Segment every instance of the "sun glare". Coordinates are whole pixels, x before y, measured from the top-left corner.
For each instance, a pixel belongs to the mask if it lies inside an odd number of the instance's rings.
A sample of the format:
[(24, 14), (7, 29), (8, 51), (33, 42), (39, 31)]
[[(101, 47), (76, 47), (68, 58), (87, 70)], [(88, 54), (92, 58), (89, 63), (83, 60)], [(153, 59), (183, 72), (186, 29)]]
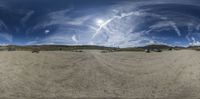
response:
[(97, 25), (100, 26), (105, 22), (101, 19), (97, 19), (96, 22)]

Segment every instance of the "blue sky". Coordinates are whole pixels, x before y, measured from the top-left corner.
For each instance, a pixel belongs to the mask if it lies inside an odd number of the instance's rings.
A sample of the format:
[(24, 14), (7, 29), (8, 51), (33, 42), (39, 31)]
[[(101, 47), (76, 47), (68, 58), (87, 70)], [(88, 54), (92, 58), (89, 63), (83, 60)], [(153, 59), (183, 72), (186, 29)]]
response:
[(199, 0), (0, 0), (0, 44), (3, 45), (11, 44), (24, 45), (40, 45), (44, 44), (67, 45), (97, 45), (121, 47), (125, 47), (142, 46), (150, 44), (165, 44), (175, 46), (179, 46), (200, 45), (200, 4)]

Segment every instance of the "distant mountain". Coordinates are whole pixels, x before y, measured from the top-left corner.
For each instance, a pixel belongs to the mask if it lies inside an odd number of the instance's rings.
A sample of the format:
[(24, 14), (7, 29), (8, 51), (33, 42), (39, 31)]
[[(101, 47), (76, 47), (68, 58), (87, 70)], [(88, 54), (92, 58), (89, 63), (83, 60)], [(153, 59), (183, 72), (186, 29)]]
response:
[(148, 45), (141, 48), (145, 48), (146, 50), (146, 48), (151, 49), (165, 49), (174, 48), (172, 46), (164, 45), (158, 45), (160, 44), (156, 45), (157, 44), (153, 45), (152, 43), (152, 45)]
[(159, 44), (161, 45), (157, 44), (151, 44), (153, 45), (149, 45), (141, 47), (135, 47), (123, 48), (117, 49), (120, 51), (144, 51), (146, 49), (158, 49), (167, 50), (173, 48), (174, 48), (174, 47), (166, 45), (163, 45)]
[(187, 48), (200, 48), (200, 46), (190, 46)]
[[(144, 51), (144, 49), (159, 49), (163, 50), (174, 49), (178, 50), (179, 49), (187, 49), (184, 47), (177, 47), (179, 46), (174, 47), (166, 45), (160, 45), (162, 44), (158, 45), (154, 44), (155, 45), (151, 44), (153, 45), (149, 45), (141, 47), (132, 47), (124, 48), (108, 47), (103, 46), (89, 45), (74, 45), (76, 46), (72, 45), (34, 45), (24, 46), (10, 45), (4, 46), (0, 46), (0, 50), (4, 50), (13, 51), (17, 50), (18, 51), (30, 51), (34, 49), (38, 49), (44, 51), (54, 51), (61, 50), (65, 51), (72, 50), (85, 50), (83, 49), (90, 50), (105, 50), (122, 51)], [(200, 46), (189, 46), (188, 49), (200, 49)]]

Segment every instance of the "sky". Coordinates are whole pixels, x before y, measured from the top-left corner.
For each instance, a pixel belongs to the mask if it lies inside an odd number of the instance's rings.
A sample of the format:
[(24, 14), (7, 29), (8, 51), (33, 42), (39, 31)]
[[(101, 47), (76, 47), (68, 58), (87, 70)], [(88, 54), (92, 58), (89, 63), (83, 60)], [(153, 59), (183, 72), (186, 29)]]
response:
[(0, 45), (10, 45), (8, 44), (16, 45), (95, 45), (115, 47), (132, 47), (143, 46), (151, 44), (162, 44), (174, 46), (196, 46), (200, 45), (200, 0), (0, 0)]

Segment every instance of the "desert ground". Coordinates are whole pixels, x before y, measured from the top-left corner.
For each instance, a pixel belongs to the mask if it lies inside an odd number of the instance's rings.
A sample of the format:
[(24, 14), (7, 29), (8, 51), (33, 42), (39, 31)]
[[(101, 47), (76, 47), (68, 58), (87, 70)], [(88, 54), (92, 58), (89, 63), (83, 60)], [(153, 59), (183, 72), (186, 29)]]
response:
[(168, 51), (164, 51), (160, 53), (152, 52), (153, 53), (137, 52), (123, 52), (101, 53), (101, 51), (95, 50), (85, 50), (82, 52), (58, 51), (42, 51), (39, 53), (32, 53), (28, 51), (0, 51), (0, 99), (77, 99), (75, 98), (82, 99), (156, 99), (193, 99), (200, 98), (200, 52), (192, 50)]

